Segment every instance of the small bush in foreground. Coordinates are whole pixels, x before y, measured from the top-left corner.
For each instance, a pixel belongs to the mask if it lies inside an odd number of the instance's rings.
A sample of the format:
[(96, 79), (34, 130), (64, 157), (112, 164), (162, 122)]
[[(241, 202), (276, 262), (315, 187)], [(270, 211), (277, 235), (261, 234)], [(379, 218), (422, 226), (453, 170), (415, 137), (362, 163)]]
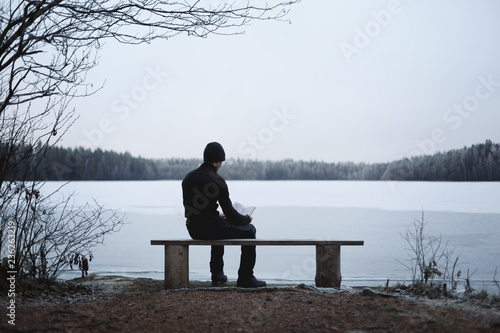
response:
[[(458, 256), (454, 256), (454, 250), (449, 250), (447, 244), (443, 245), (441, 236), (438, 237), (426, 234), (424, 230), (427, 223), (424, 219), (424, 213), (423, 211), (421, 220), (414, 220), (412, 230), (408, 229), (402, 237), (406, 240), (409, 246), (407, 250), (409, 255), (408, 263), (401, 263), (411, 271), (412, 275), (412, 281), (410, 285), (398, 284), (395, 287), (389, 288), (387, 283), (386, 289), (394, 291), (398, 289), (406, 291), (413, 295), (429, 297), (429, 299), (446, 298), (468, 301), (496, 307), (500, 307), (500, 285), (496, 279), (496, 269), (493, 280), (499, 291), (498, 295), (491, 295), (485, 290), (478, 291), (472, 288), (470, 281), (475, 272), (471, 273), (468, 269), (464, 278), (462, 275), (462, 271), (457, 269)], [(462, 280), (464, 284), (464, 292), (458, 292), (458, 283)]]

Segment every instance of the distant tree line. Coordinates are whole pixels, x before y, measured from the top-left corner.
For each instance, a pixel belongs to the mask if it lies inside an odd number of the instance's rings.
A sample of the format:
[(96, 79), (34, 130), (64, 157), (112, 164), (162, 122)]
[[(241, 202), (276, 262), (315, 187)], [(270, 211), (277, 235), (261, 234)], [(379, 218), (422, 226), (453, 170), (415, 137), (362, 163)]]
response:
[[(433, 155), (412, 157), (385, 163), (357, 163), (347, 162), (329, 163), (318, 161), (297, 161), (293, 160), (265, 161), (238, 159), (229, 159), (219, 173), (229, 180), (390, 180), (413, 181), (500, 181), (500, 145), (488, 140), (484, 143), (460, 149), (437, 153)], [(41, 180), (152, 180), (183, 179), (186, 174), (201, 164), (203, 160), (174, 158), (164, 159), (150, 159), (135, 157), (128, 153), (120, 153), (98, 149), (93, 151), (82, 148), (73, 149), (69, 148), (53, 147), (45, 153), (44, 158), (39, 160), (36, 148), (27, 146), (19, 150), (21, 154), (33, 154), (33, 159), (24, 159), (10, 178), (15, 179), (21, 176), (26, 177), (24, 171), (29, 169), (27, 163), (39, 163), (38, 173), (29, 176)], [(7, 146), (0, 146), (0, 149), (7, 149)]]

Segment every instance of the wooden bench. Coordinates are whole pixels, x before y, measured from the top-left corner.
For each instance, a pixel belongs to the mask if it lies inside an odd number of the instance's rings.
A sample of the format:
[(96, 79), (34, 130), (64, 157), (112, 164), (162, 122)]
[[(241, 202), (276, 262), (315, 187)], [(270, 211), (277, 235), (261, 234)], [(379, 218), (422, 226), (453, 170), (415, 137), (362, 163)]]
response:
[(329, 241), (307, 240), (267, 240), (245, 239), (211, 240), (152, 240), (150, 245), (163, 245), (165, 248), (165, 289), (189, 288), (189, 246), (198, 245), (237, 245), (294, 246), (316, 246), (316, 271), (315, 282), (317, 287), (331, 287), (340, 288), (341, 282), (341, 277), (340, 250), (341, 246), (364, 245), (364, 241)]

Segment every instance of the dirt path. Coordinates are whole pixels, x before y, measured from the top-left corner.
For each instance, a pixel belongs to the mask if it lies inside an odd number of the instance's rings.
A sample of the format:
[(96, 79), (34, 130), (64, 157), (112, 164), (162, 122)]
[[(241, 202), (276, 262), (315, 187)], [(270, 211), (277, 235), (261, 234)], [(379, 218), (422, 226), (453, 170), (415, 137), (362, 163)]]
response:
[[(148, 279), (98, 278), (86, 284), (88, 288), (74, 292), (41, 295), (35, 299), (17, 299), (15, 326), (9, 325), (5, 316), (0, 325), (0, 331), (15, 332), (209, 332), (500, 332), (500, 310), (449, 300), (428, 300), (371, 289), (351, 289), (347, 291), (339, 291), (332, 289), (319, 289), (309, 286), (272, 286), (256, 290), (249, 290), (238, 288), (231, 284), (223, 288), (213, 288), (204, 283), (194, 283), (191, 289), (171, 291), (162, 290), (162, 282)], [(4, 309), (8, 301), (4, 296), (1, 302)]]

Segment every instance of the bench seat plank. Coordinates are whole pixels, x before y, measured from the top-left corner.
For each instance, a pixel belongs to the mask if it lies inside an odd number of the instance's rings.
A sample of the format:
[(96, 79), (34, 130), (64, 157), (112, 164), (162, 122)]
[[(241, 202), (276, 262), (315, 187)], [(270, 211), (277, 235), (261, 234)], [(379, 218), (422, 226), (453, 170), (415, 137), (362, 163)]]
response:
[(183, 240), (151, 240), (151, 245), (266, 245), (264, 246), (280, 245), (303, 246), (314, 245), (333, 246), (364, 245), (364, 241), (338, 240), (333, 241), (321, 240), (274, 240), (252, 239), (235, 239), (213, 240), (201, 240), (185, 239)]

